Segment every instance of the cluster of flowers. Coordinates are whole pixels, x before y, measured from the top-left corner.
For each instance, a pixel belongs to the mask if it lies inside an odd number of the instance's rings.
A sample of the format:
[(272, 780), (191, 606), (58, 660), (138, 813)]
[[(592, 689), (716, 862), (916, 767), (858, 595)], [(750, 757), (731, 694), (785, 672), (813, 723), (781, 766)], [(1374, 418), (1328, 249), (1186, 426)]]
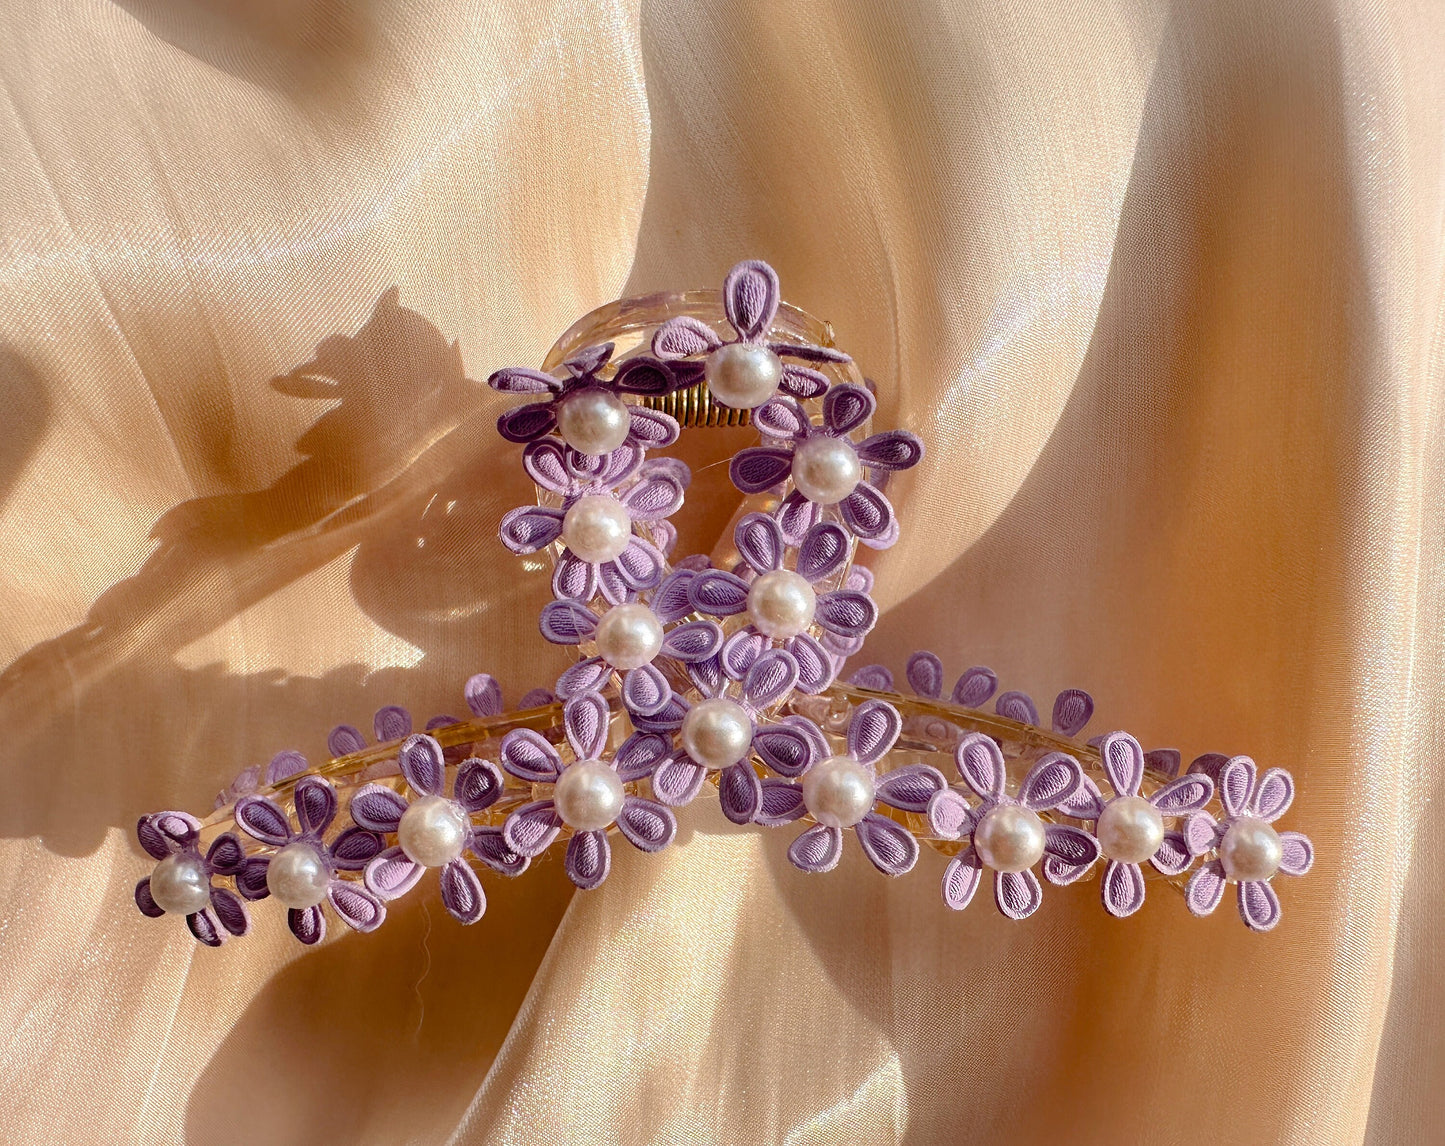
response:
[[(810, 717), (808, 698), (837, 697), (836, 675), (878, 619), (868, 571), (852, 563), (857, 544), (886, 549), (899, 533), (884, 487), (888, 475), (919, 463), (923, 444), (904, 430), (864, 436), (876, 404), (869, 387), (833, 377), (851, 360), (830, 347), (768, 339), (779, 307), (778, 277), (764, 263), (743, 262), (727, 276), (722, 301), (731, 339), (690, 316), (671, 319), (656, 330), (649, 350), (614, 363), (614, 345), (592, 346), (563, 362), (559, 376), (517, 367), (491, 376), (495, 389), (537, 397), (498, 420), (502, 436), (524, 444), (522, 461), (540, 500), (504, 515), (499, 537), (512, 552), (553, 554), (552, 600), (540, 611), (541, 635), (586, 654), (528, 703), (562, 702), (554, 737), (515, 726), (497, 741), (445, 748), (439, 737), (458, 720), (439, 716), (418, 734), (402, 709), (377, 713), (376, 740), (397, 743), (396, 755), (339, 787), (291, 752), (243, 775), (221, 798), (240, 832), (221, 831), (202, 853), (203, 825), (180, 811), (143, 817), (137, 835), (158, 866), (135, 890), (144, 914), (182, 913), (197, 939), (212, 946), (249, 928), (247, 901), (278, 899), (298, 940), (313, 944), (325, 934), (324, 904), (355, 930), (374, 930), (387, 907), (436, 867), (446, 910), (464, 924), (481, 918), (486, 899), (474, 864), (511, 876), (563, 838), (566, 873), (580, 889), (596, 888), (610, 872), (612, 831), (648, 853), (668, 847), (677, 832), (675, 813), (712, 783), (729, 820), (772, 827), (808, 821), (787, 852), (797, 868), (820, 873), (838, 865), (848, 828), (871, 863), (890, 876), (912, 870), (924, 840), (950, 856), (943, 879), (944, 903), (961, 910), (989, 868), (999, 910), (1015, 919), (1037, 910), (1045, 881), (1073, 884), (1102, 861), (1103, 906), (1122, 917), (1144, 902), (1143, 862), (1174, 878), (1203, 856), (1186, 889), (1191, 910), (1211, 912), (1233, 880), (1245, 923), (1264, 931), (1277, 923), (1281, 909), (1269, 881), (1277, 871), (1302, 875), (1312, 859), (1307, 838), (1270, 827), (1293, 798), (1289, 774), (1274, 768), (1259, 776), (1248, 758), (1200, 758), (1185, 776), (1122, 732), (1095, 742), (1110, 796), (1071, 753), (1047, 752), (1011, 787), (1003, 742), (934, 715), (911, 725), (885, 697), (855, 698), (841, 722)], [(646, 456), (678, 439), (675, 419), (623, 397), (658, 395), (703, 382), (716, 402), (750, 409), (763, 443), (740, 451), (729, 466), (733, 483), (759, 507), (736, 521), (732, 568), (696, 556), (669, 564), (677, 533), (668, 520), (682, 505), (691, 475), (680, 460)], [(893, 747), (904, 735), (912, 748), (951, 747), (961, 786), (927, 763), (888, 767)], [(1054, 733), (1072, 738), (1093, 713), (1088, 694), (1070, 689), (1054, 704)], [(973, 668), (954, 687), (955, 705), (977, 709), (995, 694), (997, 677)], [(911, 659), (907, 678), (919, 697), (942, 696), (942, 664), (930, 653)], [(479, 674), (465, 690), (474, 716), (499, 714), (502, 697), (491, 678)], [(995, 711), (1019, 727), (1040, 723), (1032, 701), (1021, 693), (1002, 693)], [(359, 730), (342, 725), (328, 741), (336, 757), (368, 748)], [(891, 674), (875, 665), (853, 675), (855, 685), (892, 690)], [(1204, 809), (1218, 791), (1223, 819)]]

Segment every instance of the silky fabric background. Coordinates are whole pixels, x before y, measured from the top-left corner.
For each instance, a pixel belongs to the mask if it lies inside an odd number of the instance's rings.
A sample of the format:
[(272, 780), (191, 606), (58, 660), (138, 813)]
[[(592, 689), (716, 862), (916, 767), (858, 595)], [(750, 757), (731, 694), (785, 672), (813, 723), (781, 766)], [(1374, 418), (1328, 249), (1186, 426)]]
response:
[[(1436, 3), (747, 0), (546, 0), (508, 5), (429, 0), (9, 0), (0, 10), (0, 812), (0, 1140), (16, 1143), (443, 1142), (1402, 1143), (1434, 1141), (1445, 1118), (1440, 802), (1445, 474), (1441, 430), (1445, 8)], [(1268, 937), (1247, 933), (1229, 901), (1200, 921), (1162, 884), (1130, 921), (1106, 917), (1093, 886), (1048, 890), (1035, 918), (1011, 924), (982, 895), (961, 915), (942, 908), (937, 854), (896, 882), (877, 876), (854, 847), (831, 876), (803, 875), (785, 861), (790, 832), (736, 831), (708, 804), (686, 813), (677, 846), (655, 857), (620, 848), (606, 886), (575, 897), (554, 858), (515, 881), (485, 878), (490, 910), (476, 928), (455, 927), (428, 880), (370, 937), (343, 932), (306, 951), (262, 903), (249, 936), (214, 952), (134, 909), (136, 815), (165, 806), (202, 811), (238, 771), (290, 746), (322, 759), (326, 729), (389, 703), (456, 713), (465, 677), (485, 668), (515, 700), (567, 664), (535, 631), (547, 573), (504, 552), (493, 531), (530, 488), (492, 423), (507, 401), (479, 383), (499, 365), (538, 363), (555, 335), (595, 304), (650, 289), (713, 286), (742, 257), (772, 261), (789, 300), (826, 319), (880, 388), (880, 421), (922, 435), (928, 458), (894, 487), (903, 540), (873, 560), (883, 617), (858, 664), (937, 650), (951, 676), (980, 662), (1039, 698), (1079, 685), (1099, 699), (1093, 730), (1127, 727), (1148, 745), (1247, 753), (1294, 771), (1300, 792), (1287, 824), (1316, 842), (1311, 876), (1280, 882), (1285, 919)], [(701, 470), (682, 515), (685, 551), (708, 548), (736, 504), (717, 466)], [(697, 433), (680, 450), (701, 468), (741, 443)]]

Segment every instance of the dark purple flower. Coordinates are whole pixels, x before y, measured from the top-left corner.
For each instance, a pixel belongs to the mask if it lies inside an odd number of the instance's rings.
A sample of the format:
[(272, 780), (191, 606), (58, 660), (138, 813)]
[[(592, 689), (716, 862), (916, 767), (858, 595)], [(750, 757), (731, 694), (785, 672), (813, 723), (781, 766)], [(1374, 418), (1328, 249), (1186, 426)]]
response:
[(275, 853), (250, 855), (236, 878), (237, 891), (247, 900), (258, 900), (274, 894), (288, 909), (288, 926), (301, 943), (314, 944), (323, 939), (327, 925), (320, 904), (327, 900), (345, 924), (361, 932), (371, 932), (385, 920), (385, 904), (358, 881), (340, 878), (338, 871), (360, 872), (386, 846), (381, 834), (356, 826), (346, 827), (328, 845), (322, 835), (335, 818), (339, 804), (333, 786), (324, 778), (308, 774), (296, 783), (293, 800), (298, 830), (293, 827), (285, 807), (266, 796), (243, 796), (233, 811), (237, 825), (255, 839), (278, 849)]
[(239, 838), (231, 832), (218, 835), (203, 857), (199, 849), (201, 824), (195, 817), (180, 811), (164, 811), (142, 817), (137, 824), (137, 838), (147, 854), (159, 861), (154, 871), (135, 886), (135, 900), (142, 913), (153, 918), (168, 913), (183, 914), (194, 938), (208, 946), (217, 947), (231, 935), (244, 935), (249, 928), (249, 915), (240, 897), (231, 890), (213, 885), (215, 876), (237, 876), (247, 859)]
[(415, 798), (409, 800), (387, 784), (367, 784), (352, 797), (349, 811), (356, 824), (370, 831), (397, 835), (397, 844), (378, 853), (365, 867), (365, 886), (383, 901), (395, 899), (413, 888), (426, 868), (439, 868), (442, 899), (448, 911), (464, 925), (478, 921), (486, 909), (485, 895), (474, 870), (463, 857), (465, 851), (502, 874), (515, 875), (526, 869), (527, 860), (503, 844), (500, 828), (474, 825), (470, 816), (491, 806), (502, 795), (503, 777), (494, 762), (470, 757), (457, 766), (451, 798), (446, 797), (446, 763), (442, 748), (432, 736), (419, 734), (410, 736), (401, 747), (398, 758), (399, 768)]
[(587, 348), (562, 363), (563, 378), (525, 367), (501, 369), (487, 380), (495, 390), (514, 393), (547, 395), (546, 399), (513, 408), (498, 418), (498, 431), (506, 440), (523, 443), (537, 440), (557, 430), (570, 448), (583, 456), (605, 455), (626, 443), (641, 448), (661, 448), (676, 442), (680, 426), (668, 415), (640, 405), (623, 404), (618, 394), (661, 395), (692, 383), (688, 374), (680, 374), (665, 362), (639, 355), (622, 363), (612, 377), (603, 379), (599, 374), (608, 366), (615, 345), (609, 343)]
[(777, 521), (763, 513), (750, 513), (737, 522), (734, 541), (752, 580), (724, 570), (705, 570), (690, 578), (687, 595), (694, 611), (721, 617), (747, 613), (750, 623), (729, 637), (722, 652), (724, 670), (738, 680), (755, 658), (776, 640), (796, 658), (801, 672), (799, 687), (806, 693), (818, 693), (831, 682), (837, 669), (827, 650), (806, 630), (815, 623), (826, 633), (859, 640), (877, 623), (878, 609), (866, 592), (851, 588), (819, 589), (839, 574), (851, 551), (847, 533), (835, 522), (817, 522), (798, 545), (794, 569), (786, 568), (787, 545)]
[(975, 732), (963, 736), (954, 756), (962, 778), (983, 801), (974, 808), (952, 787), (933, 796), (926, 810), (933, 833), (946, 840), (968, 839), (967, 846), (947, 864), (943, 880), (944, 904), (959, 911), (971, 902), (985, 865), (995, 870), (995, 897), (1000, 912), (1017, 920), (1031, 915), (1041, 903), (1042, 887), (1031, 868), (1042, 859), (1044, 875), (1051, 883), (1066, 884), (1078, 879), (1099, 856), (1099, 845), (1092, 835), (1077, 827), (1046, 822), (1038, 814), (1059, 807), (1077, 792), (1085, 779), (1077, 760), (1063, 753), (1049, 753), (1038, 760), (1023, 779), (1016, 797), (1006, 794), (1007, 770), (1000, 746), (986, 734)]
[[(724, 314), (738, 337), (724, 341), (712, 327), (694, 317), (676, 317), (665, 322), (655, 333), (651, 347), (658, 359), (674, 363), (686, 386), (705, 376), (713, 397), (724, 405), (740, 408), (758, 407), (780, 389), (803, 400), (823, 394), (830, 386), (827, 377), (815, 369), (782, 360), (788, 358), (817, 363), (844, 363), (852, 360), (845, 353), (813, 344), (767, 340), (781, 301), (778, 277), (770, 266), (754, 259), (734, 265), (723, 285)], [(706, 355), (704, 362), (681, 362)]]
[(576, 886), (585, 890), (600, 886), (610, 871), (611, 850), (607, 830), (614, 822), (626, 839), (641, 850), (653, 853), (667, 846), (675, 837), (677, 825), (671, 809), (629, 791), (627, 785), (646, 778), (671, 749), (666, 736), (636, 731), (610, 759), (604, 758), (610, 729), (610, 714), (606, 701), (595, 692), (572, 698), (564, 707), (564, 731), (574, 759), (564, 764), (557, 750), (539, 733), (527, 729), (513, 730), (502, 739), (502, 767), (525, 783), (553, 785), (552, 796), (516, 808), (501, 828), (508, 848), (528, 858), (542, 853), (556, 838), (564, 825), (573, 830), (565, 855), (565, 870)]
[(914, 467), (923, 456), (923, 444), (915, 435), (903, 430), (884, 431), (855, 444), (847, 436), (870, 419), (877, 403), (872, 394), (860, 386), (844, 384), (832, 388), (823, 399), (823, 424), (816, 427), (800, 404), (789, 398), (775, 398), (754, 413), (754, 422), (771, 443), (738, 451), (730, 465), (730, 475), (737, 488), (748, 494), (763, 493), (791, 480), (794, 486), (774, 512), (786, 539), (794, 545), (822, 518), (824, 506), (835, 506), (838, 518), (854, 536), (885, 549), (896, 537), (896, 517), (891, 504), (874, 482), (863, 480), (864, 469), (889, 472)]
[[(1277, 872), (1297, 877), (1308, 873), (1313, 861), (1313, 847), (1306, 835), (1291, 831), (1277, 832), (1271, 825), (1288, 810), (1294, 795), (1294, 780), (1286, 770), (1272, 767), (1259, 776), (1253, 759), (1237, 755), (1219, 765), (1215, 784), (1226, 816), (1220, 821), (1205, 811), (1196, 812), (1185, 821), (1184, 838), (1191, 856), (1216, 853), (1193, 874), (1186, 888), (1186, 904), (1195, 915), (1208, 915), (1219, 905), (1228, 881), (1237, 882), (1240, 917), (1253, 931), (1268, 931), (1277, 925), (1283, 912), (1270, 881)], [(1205, 774), (1215, 760), (1206, 757), (1194, 764), (1185, 778)]]
[(569, 467), (561, 445), (554, 438), (531, 443), (524, 452), (524, 465), (539, 487), (562, 496), (562, 506), (523, 506), (503, 516), (499, 531), (502, 542), (515, 554), (531, 554), (560, 541), (563, 547), (551, 580), (555, 597), (587, 602), (600, 592), (610, 604), (620, 604), (659, 584), (666, 568), (662, 550), (635, 532), (636, 522), (657, 526), (683, 505), (687, 468), (669, 458), (643, 462), (640, 451), (626, 446), (596, 460), (597, 466), (584, 478)]
[(907, 765), (878, 776), (874, 765), (889, 752), (902, 730), (901, 716), (893, 706), (881, 700), (867, 700), (855, 708), (847, 725), (845, 753), (824, 758), (827, 750), (809, 737), (808, 755), (796, 765), (802, 782), (765, 780), (757, 822), (776, 827), (810, 814), (815, 824), (797, 837), (787, 852), (792, 863), (804, 871), (819, 872), (834, 869), (841, 857), (844, 829), (852, 827), (867, 857), (883, 874), (900, 875), (912, 869), (919, 855), (918, 841), (904, 825), (876, 810), (878, 802), (906, 812), (923, 813), (937, 794), (948, 789), (946, 780), (938, 770), (928, 765)]
[(689, 676), (702, 697), (691, 706), (681, 701), (684, 711), (676, 746), (657, 766), (651, 777), (654, 795), (666, 805), (687, 805), (700, 791), (708, 770), (717, 771), (721, 808), (730, 821), (741, 824), (753, 821), (761, 807), (762, 786), (751, 759), (754, 753), (781, 775), (799, 775), (805, 762), (826, 751), (826, 742), (816, 726), (800, 716), (758, 727), (758, 716), (790, 695), (799, 681), (799, 665), (792, 655), (782, 650), (764, 651), (748, 668), (737, 697), (728, 696), (729, 680), (717, 655), (688, 665)]
[(1057, 809), (1074, 818), (1094, 822), (1094, 833), (1107, 864), (1101, 883), (1102, 902), (1107, 912), (1118, 917), (1130, 916), (1142, 906), (1146, 892), (1141, 863), (1146, 860), (1164, 875), (1180, 875), (1192, 861), (1183, 833), (1165, 828), (1164, 817), (1180, 817), (1201, 810), (1213, 795), (1213, 783), (1208, 775), (1189, 775), (1165, 784), (1146, 798), (1140, 795), (1147, 764), (1146, 755), (1137, 741), (1126, 732), (1113, 732), (1101, 737), (1098, 746), (1103, 765), (1115, 795), (1106, 801), (1094, 780), (1086, 775), (1076, 793), (1059, 804)]

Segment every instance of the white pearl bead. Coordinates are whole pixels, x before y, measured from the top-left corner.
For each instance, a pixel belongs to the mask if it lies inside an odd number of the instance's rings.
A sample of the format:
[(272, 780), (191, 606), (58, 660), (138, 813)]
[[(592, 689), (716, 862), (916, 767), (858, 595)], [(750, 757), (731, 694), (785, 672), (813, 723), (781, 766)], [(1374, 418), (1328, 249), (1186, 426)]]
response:
[(1137, 796), (1117, 798), (1106, 805), (1096, 824), (1096, 836), (1105, 858), (1132, 863), (1140, 863), (1152, 857), (1164, 842), (1164, 824), (1160, 812), (1144, 798)]
[(736, 408), (753, 408), (763, 404), (775, 394), (782, 376), (783, 363), (775, 353), (763, 346), (739, 342), (726, 344), (711, 352), (705, 362), (705, 377), (712, 396), (725, 405)]
[(614, 822), (621, 811), (625, 793), (622, 782), (613, 768), (603, 761), (589, 760), (574, 763), (564, 768), (554, 790), (555, 809), (565, 823), (575, 829), (585, 831), (604, 829)]
[(872, 810), (876, 796), (876, 783), (873, 771), (850, 756), (834, 756), (813, 766), (803, 777), (803, 796), (805, 805), (816, 821), (826, 826), (840, 828), (856, 825)]
[(754, 580), (748, 595), (749, 620), (758, 631), (768, 637), (786, 639), (802, 633), (812, 622), (816, 607), (816, 594), (811, 585), (795, 571), (779, 569), (768, 572)]
[(1044, 850), (1044, 824), (1036, 813), (1020, 805), (1005, 804), (996, 806), (985, 815), (974, 832), (973, 843), (979, 857), (988, 867), (1001, 872), (1019, 872), (1031, 867), (1042, 857)]
[(606, 495), (586, 495), (579, 498), (566, 512), (563, 524), (563, 542), (582, 562), (601, 563), (615, 559), (623, 552), (631, 538), (631, 521), (629, 511), (618, 500)]
[(794, 452), (791, 472), (794, 483), (800, 493), (811, 502), (827, 505), (839, 502), (852, 493), (863, 475), (855, 448), (848, 440), (816, 433), (798, 444)]
[(1265, 821), (1245, 816), (1234, 822), (1226, 832), (1218, 850), (1219, 857), (1228, 878), (1239, 881), (1254, 881), (1268, 879), (1278, 871), (1282, 858), (1282, 846), (1277, 832)]
[(293, 843), (283, 848), (272, 857), (267, 867), (266, 882), (271, 895), (284, 906), (298, 910), (316, 906), (325, 898), (331, 872), (314, 847), (305, 843)]
[(409, 859), (426, 867), (440, 867), (461, 855), (470, 831), (469, 819), (458, 805), (442, 796), (427, 796), (414, 801), (403, 815), (398, 828), (398, 842)]
[(663, 626), (651, 608), (639, 603), (626, 603), (614, 607), (604, 613), (598, 625), (595, 636), (599, 654), (613, 667), (624, 671), (650, 664), (660, 651), (664, 638)]
[(609, 453), (623, 444), (630, 430), (630, 416), (626, 405), (615, 395), (601, 388), (589, 387), (571, 394), (559, 404), (556, 414), (560, 434), (569, 446), (583, 454), (595, 456)]
[(205, 909), (210, 901), (210, 884), (203, 861), (197, 856), (176, 853), (157, 863), (151, 875), (150, 892), (157, 905), (167, 913), (188, 915)]
[(709, 768), (721, 769), (741, 761), (750, 751), (753, 729), (752, 722), (747, 712), (735, 701), (720, 697), (703, 700), (692, 707), (684, 718), (681, 729), (681, 741), (685, 751), (695, 762)]

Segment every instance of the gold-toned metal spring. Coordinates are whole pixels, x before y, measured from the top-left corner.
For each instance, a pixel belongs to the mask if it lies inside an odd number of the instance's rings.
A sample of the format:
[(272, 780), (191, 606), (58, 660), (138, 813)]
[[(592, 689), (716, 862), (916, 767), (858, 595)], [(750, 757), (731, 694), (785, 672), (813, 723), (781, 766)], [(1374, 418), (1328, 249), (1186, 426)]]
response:
[(751, 422), (751, 410), (726, 407), (713, 401), (705, 380), (693, 386), (664, 395), (646, 397), (643, 402), (647, 407), (670, 415), (684, 428), (703, 426), (748, 426)]

